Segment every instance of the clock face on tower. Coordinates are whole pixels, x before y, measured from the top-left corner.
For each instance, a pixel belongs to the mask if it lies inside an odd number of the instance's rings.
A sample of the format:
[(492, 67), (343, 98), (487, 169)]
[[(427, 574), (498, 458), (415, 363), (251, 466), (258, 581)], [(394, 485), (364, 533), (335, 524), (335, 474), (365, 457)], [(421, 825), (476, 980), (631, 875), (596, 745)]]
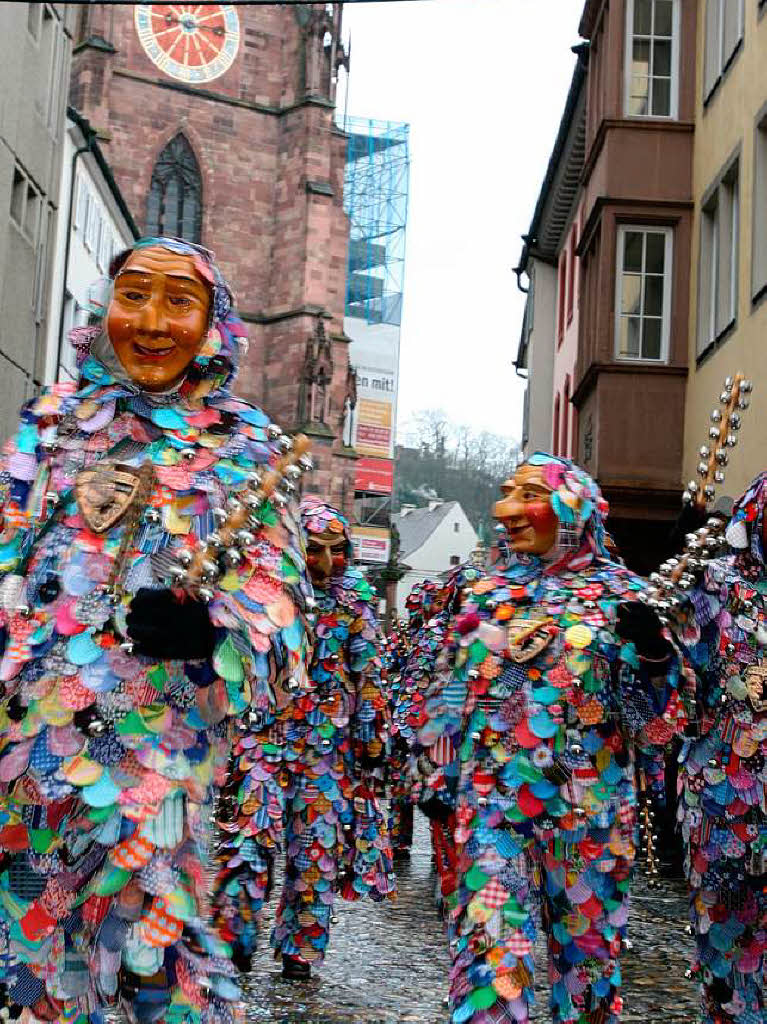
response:
[(161, 71), (175, 79), (191, 84), (207, 83), (224, 74), (232, 64), (238, 52), (240, 33), (239, 20), (235, 7), (229, 4), (156, 4), (142, 3), (135, 6), (135, 27), (145, 53)]

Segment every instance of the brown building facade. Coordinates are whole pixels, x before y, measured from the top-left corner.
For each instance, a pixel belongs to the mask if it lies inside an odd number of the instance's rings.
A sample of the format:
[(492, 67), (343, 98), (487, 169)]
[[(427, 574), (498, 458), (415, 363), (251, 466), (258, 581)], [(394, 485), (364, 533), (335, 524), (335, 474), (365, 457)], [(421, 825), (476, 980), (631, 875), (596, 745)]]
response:
[(343, 326), (349, 226), (342, 207), (346, 138), (333, 123), (337, 71), (346, 58), (341, 43), (341, 4), (298, 4), (291, 7), (176, 4), (109, 5), (83, 3), (73, 65), (71, 103), (93, 123), (126, 202), (144, 233), (182, 235), (215, 250), (235, 292), (239, 311), (249, 328), (250, 347), (239, 381), (239, 392), (254, 401), (287, 430), (303, 429), (311, 434), (317, 466), (310, 487), (351, 512), (355, 453), (342, 443), (344, 409), (354, 389)]
[(695, 102), (696, 4), (677, 0), (587, 0), (579, 29), (589, 43), (585, 156), (582, 183), (582, 232), (577, 251), (580, 263), (580, 315), (577, 356), (572, 398), (578, 414), (577, 460), (597, 479), (610, 503), (612, 530), (629, 564), (643, 572), (653, 567), (664, 552), (670, 526), (680, 508), (689, 304), (692, 215), (692, 166)]

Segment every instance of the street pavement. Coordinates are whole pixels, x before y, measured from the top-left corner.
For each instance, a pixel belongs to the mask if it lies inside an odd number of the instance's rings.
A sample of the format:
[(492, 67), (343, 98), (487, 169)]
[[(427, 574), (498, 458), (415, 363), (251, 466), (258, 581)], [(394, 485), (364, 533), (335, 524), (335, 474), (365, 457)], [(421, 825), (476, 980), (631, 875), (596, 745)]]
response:
[[(434, 907), (434, 883), (427, 822), (416, 814), (415, 842), (411, 860), (398, 863), (399, 900), (378, 905), (368, 900), (354, 904), (339, 900), (326, 961), (308, 982), (284, 981), (266, 940), (247, 983), (248, 1020), (254, 1024), (444, 1024), (448, 1019), (445, 997), (449, 964), (443, 926)], [(622, 1024), (694, 1024), (698, 1002), (696, 985), (684, 978), (694, 943), (685, 932), (687, 912), (683, 883), (664, 882), (659, 889), (649, 890), (641, 876), (634, 887), (630, 935), (634, 948), (623, 955), (625, 1009)], [(551, 1021), (547, 1005), (545, 951), (540, 942), (537, 954), (537, 1006), (532, 1019), (539, 1022)], [(279, 881), (264, 922), (263, 937), (268, 937), (279, 893)]]

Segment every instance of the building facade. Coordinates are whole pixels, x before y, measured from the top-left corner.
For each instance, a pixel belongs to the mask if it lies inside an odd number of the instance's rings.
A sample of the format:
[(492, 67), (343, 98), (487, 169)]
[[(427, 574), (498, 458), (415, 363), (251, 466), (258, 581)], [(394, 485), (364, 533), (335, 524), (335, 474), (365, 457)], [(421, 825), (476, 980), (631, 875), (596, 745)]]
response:
[(0, 3), (0, 212), (0, 301), (3, 307), (0, 328), (0, 433), (5, 438), (15, 425), (19, 407), (40, 385), (44, 379), (47, 332), (50, 324), (49, 302), (53, 261), (53, 245), (60, 202), (60, 167), (75, 13), (74, 5), (58, 3)]
[(577, 46), (573, 77), (553, 150), (516, 271), (518, 278), (524, 273), (529, 281), (521, 340), (515, 365), (518, 371), (527, 370), (528, 384), (525, 397), (525, 420), (523, 424), (523, 449), (525, 456), (538, 449), (573, 458), (577, 449), (577, 413), (571, 402), (578, 346), (579, 302), (579, 273), (576, 252), (582, 220), (581, 186), (584, 158), (588, 47)]
[(53, 257), (44, 378), (46, 382), (61, 380), (77, 381), (78, 376), (74, 349), (66, 342), (70, 328), (88, 324), (88, 289), (96, 279), (108, 273), (111, 259), (138, 237), (138, 228), (122, 197), (93, 130), (87, 121), (70, 107), (67, 112), (66, 128), (64, 133), (59, 192), (61, 199), (60, 212), (52, 241)]
[(527, 291), (520, 340), (514, 364), (517, 374), (527, 380), (524, 396), (521, 448), (524, 458), (536, 450), (552, 451), (553, 375), (557, 277), (555, 264), (541, 258), (531, 257), (519, 269), (527, 275), (527, 286), (522, 285), (519, 275), (517, 280), (520, 288)]
[(479, 538), (459, 502), (430, 501), (426, 507), (403, 506), (400, 512), (392, 517), (392, 523), (398, 530), (400, 541), (400, 560), (406, 571), (397, 586), (397, 615), (402, 616), (405, 610), (405, 601), (414, 584), (430, 579), (436, 582), (453, 567), (468, 562), (478, 546)]
[(180, 235), (214, 249), (232, 284), (250, 336), (250, 349), (239, 379), (243, 394), (261, 406), (287, 430), (303, 429), (311, 435), (317, 469), (311, 479), (311, 488), (349, 512), (353, 511), (355, 455), (342, 436), (352, 384), (344, 319), (349, 225), (342, 205), (347, 139), (334, 123), (337, 73), (346, 60), (341, 38), (341, 3), (300, 3), (288, 6), (116, 4), (83, 4), (73, 60), (71, 102), (95, 127), (118, 186), (143, 233)]
[(583, 225), (577, 251), (580, 262), (580, 309), (577, 359), (571, 397), (579, 416), (577, 460), (599, 481), (611, 507), (611, 529), (630, 567), (649, 571), (665, 553), (670, 525), (678, 514), (681, 491), (693, 220), (692, 173), (696, 85), (697, 4), (681, 0), (587, 0), (579, 29), (589, 44), (585, 156), (582, 180)]
[[(723, 378), (741, 371), (756, 382), (755, 404), (761, 406), (765, 362), (764, 347), (767, 334), (767, 4), (758, 0), (699, 0), (694, 161), (694, 216), (689, 331), (689, 365), (685, 431), (685, 478), (695, 478), (696, 452), (707, 436), (710, 409), (717, 407)], [(767, 420), (754, 410), (746, 416), (719, 496), (737, 497), (767, 462)]]
[(344, 204), (351, 223), (344, 331), (350, 339), (349, 356), (355, 375), (355, 403), (350, 412), (350, 443), (359, 456), (355, 469), (355, 521), (352, 534), (357, 560), (370, 564), (386, 564), (390, 554), (390, 524), (394, 479), (400, 339), (403, 303), (405, 251), (409, 182), (409, 128), (407, 124), (359, 118), (346, 118), (343, 125), (348, 138)]

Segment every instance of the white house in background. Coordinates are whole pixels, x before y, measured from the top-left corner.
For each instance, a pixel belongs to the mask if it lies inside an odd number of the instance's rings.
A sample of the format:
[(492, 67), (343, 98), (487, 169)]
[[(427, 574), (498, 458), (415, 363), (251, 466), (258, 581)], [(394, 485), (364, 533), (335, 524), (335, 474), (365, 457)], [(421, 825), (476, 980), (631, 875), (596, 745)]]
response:
[(100, 276), (107, 273), (112, 257), (139, 237), (139, 231), (115, 181), (91, 125), (73, 108), (69, 106), (64, 137), (60, 187), (61, 207), (56, 228), (50, 310), (46, 342), (45, 383), (77, 379), (77, 374), (73, 350), (66, 340), (71, 327), (87, 324), (88, 315), (85, 305), (89, 286)]
[(468, 560), (478, 545), (478, 537), (459, 502), (430, 501), (426, 507), (403, 506), (400, 512), (392, 517), (392, 524), (398, 529), (400, 540), (399, 561), (410, 567), (397, 586), (397, 614), (404, 615), (406, 597), (416, 583), (428, 579), (436, 581), (452, 567)]

